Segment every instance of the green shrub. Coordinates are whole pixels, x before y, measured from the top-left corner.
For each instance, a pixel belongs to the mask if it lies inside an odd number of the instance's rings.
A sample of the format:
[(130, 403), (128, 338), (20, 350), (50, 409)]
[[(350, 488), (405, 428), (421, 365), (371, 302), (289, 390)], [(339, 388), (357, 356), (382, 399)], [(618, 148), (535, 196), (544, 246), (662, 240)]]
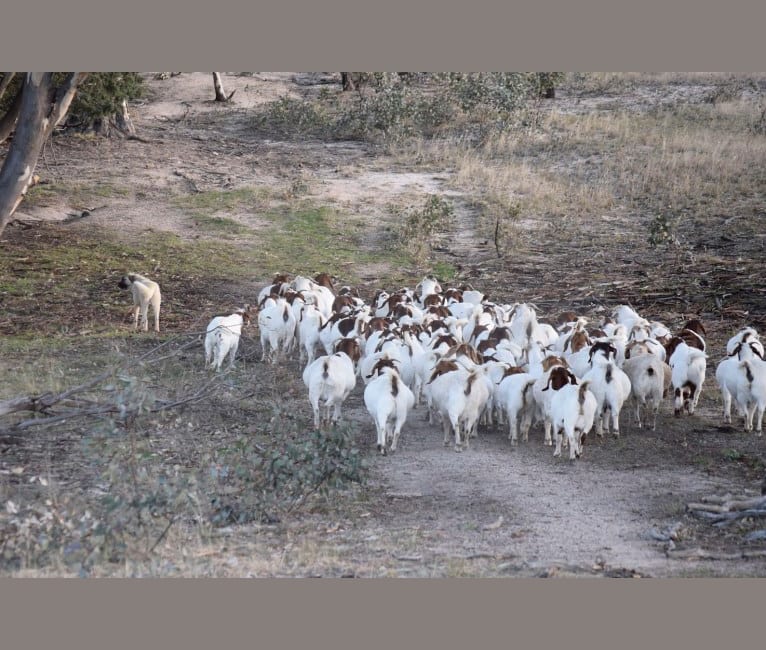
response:
[(351, 485), (365, 483), (367, 465), (355, 443), (353, 430), (345, 428), (334, 428), (328, 432), (299, 430), (292, 433), (277, 435), (267, 447), (249, 438), (240, 438), (230, 450), (218, 455), (210, 470), (213, 497), (210, 520), (215, 526), (252, 521), (278, 521), (304, 504), (313, 495), (318, 494), (326, 497), (335, 492), (348, 489)]
[(90, 124), (101, 118), (111, 116), (118, 112), (123, 101), (136, 99), (142, 96), (145, 90), (142, 74), (131, 72), (104, 72), (102, 73), (91, 73), (80, 85), (68, 113), (68, 123)]
[(433, 237), (437, 232), (445, 230), (451, 225), (454, 213), (452, 206), (444, 199), (437, 195), (429, 195), (421, 208), (407, 208), (400, 210), (393, 209), (394, 214), (400, 219), (397, 235), (400, 243), (416, 255), (420, 257), (425, 256), (432, 244)]

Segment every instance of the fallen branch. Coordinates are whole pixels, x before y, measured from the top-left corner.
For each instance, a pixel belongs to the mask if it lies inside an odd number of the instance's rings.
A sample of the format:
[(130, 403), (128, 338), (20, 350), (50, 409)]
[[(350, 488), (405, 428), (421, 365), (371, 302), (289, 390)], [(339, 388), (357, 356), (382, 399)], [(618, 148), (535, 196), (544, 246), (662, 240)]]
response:
[[(154, 364), (177, 355), (189, 348), (199, 345), (199, 331), (189, 334), (178, 336), (168, 340), (135, 358), (129, 359), (82, 383), (57, 393), (49, 392), (38, 395), (19, 396), (0, 402), (0, 417), (23, 412), (33, 413), (35, 416), (14, 423), (0, 430), (0, 434), (11, 437), (34, 427), (45, 427), (72, 419), (112, 416), (118, 413), (121, 420), (127, 421), (139, 414), (137, 411), (125, 410), (111, 400), (83, 394), (96, 390), (103, 394), (112, 393), (115, 389), (108, 385), (97, 388), (101, 384), (112, 381), (137, 365)], [(149, 409), (150, 413), (157, 413), (200, 401), (208, 396), (219, 379), (217, 375), (208, 379), (192, 393), (171, 401), (156, 399)], [(179, 346), (171, 353), (156, 357), (157, 353), (183, 338), (194, 337), (191, 341)]]
[(177, 170), (174, 170), (173, 174), (182, 178), (187, 181), (190, 186), (193, 193), (201, 193), (201, 190), (199, 189), (194, 181), (183, 173)]
[(687, 504), (687, 510), (702, 511), (717, 513), (726, 513), (736, 511), (766, 508), (766, 496), (732, 498), (730, 494), (723, 497), (719, 497), (715, 496), (703, 498), (701, 503), (691, 503)]
[(714, 525), (718, 527), (725, 527), (738, 520), (746, 518), (766, 518), (766, 509), (749, 509), (736, 512), (723, 513), (718, 518), (713, 520)]

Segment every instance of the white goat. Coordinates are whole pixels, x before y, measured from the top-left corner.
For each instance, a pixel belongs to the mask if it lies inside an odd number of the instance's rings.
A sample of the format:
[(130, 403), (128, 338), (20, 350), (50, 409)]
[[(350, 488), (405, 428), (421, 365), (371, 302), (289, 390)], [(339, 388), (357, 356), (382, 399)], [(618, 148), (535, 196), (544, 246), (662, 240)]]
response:
[[(340, 352), (332, 355), (319, 357), (305, 368), (302, 375), (304, 383), (309, 388), (309, 398), (314, 414), (314, 425), (318, 430), (331, 422), (337, 423), (341, 416), (341, 406), (356, 385), (356, 375), (353, 362), (345, 353)], [(332, 417), (329, 411), (333, 408)], [(322, 406), (325, 410), (322, 415)]]
[(554, 457), (560, 456), (563, 438), (565, 436), (569, 446), (570, 461), (580, 457), (582, 453), (583, 438), (593, 427), (597, 409), (597, 400), (590, 390), (588, 381), (583, 381), (580, 385), (567, 384), (553, 394), (551, 406), (551, 414), (554, 428), (556, 432), (556, 446), (554, 452)]
[(272, 363), (276, 363), (281, 353), (288, 354), (294, 342), (294, 334), (296, 326), (295, 316), (286, 300), (280, 298), (276, 300), (268, 299), (258, 314), (258, 321), (260, 332), (260, 340), (262, 348), (262, 361), (266, 360), (268, 354)]
[(740, 343), (753, 343), (763, 359), (764, 354), (764, 347), (760, 340), (759, 335), (755, 329), (751, 327), (745, 327), (732, 337), (731, 337), (727, 343), (726, 351), (729, 356), (735, 354), (735, 350)]
[[(739, 413), (744, 418), (745, 430), (751, 430), (753, 422), (752, 407), (757, 406), (759, 389), (764, 382), (757, 369), (763, 367), (763, 361), (760, 356), (758, 347), (751, 341), (745, 343), (739, 342), (733, 350), (733, 354), (720, 362), (717, 367), (715, 375), (722, 394), (723, 410), (723, 419), (725, 423), (731, 423), (731, 404), (733, 396)], [(752, 362), (746, 365), (745, 361)]]
[(624, 403), (630, 395), (631, 389), (631, 383), (628, 375), (619, 368), (614, 360), (604, 360), (603, 355), (594, 355), (592, 369), (583, 376), (583, 383), (588, 383), (589, 389), (596, 398), (597, 406), (596, 433), (599, 437), (603, 436), (604, 424), (609, 431), (609, 428), (615, 437), (619, 437), (619, 417)]
[(629, 378), (631, 383), (631, 394), (636, 404), (636, 419), (638, 428), (642, 428), (641, 407), (649, 405), (653, 413), (652, 430), (656, 430), (657, 417), (664, 391), (664, 368), (666, 364), (653, 354), (640, 354), (624, 360), (622, 368)]
[[(441, 416), (444, 435), (444, 444), (449, 445), (450, 433), (454, 433), (454, 451), (461, 451), (463, 443), (468, 449), (470, 436), (476, 425), (489, 396), (489, 391), (480, 371), (469, 371), (452, 361), (443, 361), (439, 363), (453, 364), (454, 368), (435, 377), (426, 386), (432, 405)], [(438, 363), (435, 373), (439, 371)]]
[(315, 305), (311, 304), (307, 304), (302, 309), (300, 319), (297, 327), (300, 349), (300, 362), (312, 363), (315, 357), (315, 351), (320, 342), (319, 335), (320, 330), (326, 319)]
[(744, 379), (739, 382), (735, 398), (745, 414), (745, 431), (752, 431), (754, 426), (754, 416), (756, 435), (761, 436), (764, 411), (766, 411), (766, 363), (759, 358), (741, 361), (741, 366), (744, 373)]
[(229, 357), (229, 368), (233, 367), (235, 357), (239, 344), (242, 327), (251, 320), (247, 309), (234, 311), (231, 315), (214, 317), (207, 326), (204, 344), (205, 356), (205, 365), (219, 371), (227, 354)]
[(437, 279), (433, 276), (427, 276), (416, 285), (415, 292), (419, 305), (423, 308), (425, 298), (430, 295), (438, 294), (442, 294), (442, 288)]
[(385, 456), (388, 446), (392, 452), (396, 450), (400, 434), (409, 412), (413, 408), (415, 398), (412, 392), (402, 380), (391, 361), (379, 361), (372, 370), (377, 375), (365, 386), (364, 397), (365, 406), (375, 422), (377, 437), (377, 449)]
[(679, 417), (684, 407), (689, 414), (693, 414), (699, 400), (706, 373), (706, 355), (703, 351), (690, 347), (675, 336), (670, 342), (675, 346), (669, 359), (669, 364), (671, 368), (671, 384), (674, 396), (674, 414)]
[(516, 373), (504, 377), (497, 386), (494, 399), (503, 411), (509, 425), (509, 437), (512, 445), (516, 445), (520, 432), (525, 443), (528, 439), (528, 435), (535, 411), (535, 405), (533, 393), (531, 389), (537, 379), (528, 373)]
[(298, 276), (292, 281), (291, 286), (297, 291), (303, 293), (305, 297), (312, 296), (317, 307), (326, 319), (332, 315), (332, 305), (335, 299), (334, 293), (328, 288), (308, 278), (302, 276)]
[(566, 384), (577, 384), (577, 377), (567, 368), (560, 365), (555, 365), (538, 377), (533, 385), (533, 391), (536, 407), (536, 418), (544, 423), (544, 444), (549, 446), (553, 444), (552, 440), (553, 418), (551, 409), (553, 396)]

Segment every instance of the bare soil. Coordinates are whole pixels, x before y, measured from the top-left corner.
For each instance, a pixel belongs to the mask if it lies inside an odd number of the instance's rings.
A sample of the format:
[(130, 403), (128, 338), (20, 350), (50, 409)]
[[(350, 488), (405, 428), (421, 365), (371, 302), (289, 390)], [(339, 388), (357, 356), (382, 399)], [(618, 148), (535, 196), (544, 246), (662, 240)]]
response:
[[(283, 142), (266, 138), (246, 128), (250, 108), (283, 95), (317, 94), (332, 75), (280, 73), (223, 76), (226, 92), (237, 90), (231, 105), (213, 103), (211, 74), (185, 74), (164, 81), (150, 78), (151, 97), (132, 108), (133, 121), (145, 142), (56, 138), (39, 164), (42, 175), (52, 180), (76, 179), (84, 185), (108, 182), (131, 188), (130, 196), (110, 196), (97, 205), (57, 206), (22, 211), (22, 220), (61, 221), (60, 230), (10, 227), (4, 236), (9, 248), (22, 247), (33, 237), (74, 237), (95, 225), (120, 232), (125, 237), (151, 236), (151, 231), (170, 231), (193, 240), (200, 233), (165, 200), (168, 192), (246, 187), (287, 188), (296, 181), (307, 182), (310, 197), (380, 221), (388, 204), (436, 193), (450, 195), (456, 207), (456, 225), (440, 239), (437, 256), (456, 266), (460, 277), (499, 301), (532, 301), (546, 317), (573, 308), (596, 320), (617, 304), (628, 302), (645, 314), (677, 328), (687, 317), (700, 316), (708, 327), (709, 371), (697, 414), (676, 419), (665, 402), (656, 431), (638, 430), (626, 410), (621, 438), (589, 439), (583, 457), (575, 462), (554, 458), (535, 427), (528, 442), (512, 448), (504, 430), (483, 430), (463, 454), (442, 445), (442, 431), (426, 422), (422, 408), (411, 413), (397, 453), (383, 458), (374, 453), (374, 428), (363, 406), (361, 384), (346, 404), (345, 417), (357, 423), (371, 466), (371, 480), (361, 494), (282, 524), (232, 527), (220, 531), (220, 545), (189, 549), (185, 574), (228, 576), (616, 576), (766, 576), (765, 542), (745, 542), (744, 533), (766, 525), (755, 521), (722, 530), (691, 516), (684, 506), (711, 494), (759, 494), (766, 461), (763, 439), (721, 424), (714, 370), (728, 337), (744, 324), (764, 327), (763, 218), (742, 220), (723, 214), (717, 223), (691, 224), (696, 233), (687, 250), (655, 251), (646, 247), (646, 221), (618, 211), (586, 224), (574, 215), (564, 223), (539, 215), (526, 215), (513, 232), (513, 250), (501, 259), (479, 226), (469, 198), (454, 189), (449, 170), (403, 169), (379, 147), (365, 143)], [(295, 359), (276, 372), (260, 363), (255, 341), (243, 345), (243, 365), (232, 375), (233, 381), (253, 381), (255, 393), (272, 394), (276, 380), (286, 407), (309, 412)], [(187, 294), (181, 282), (172, 287), (175, 309), (166, 326), (180, 333), (201, 326), (195, 302), (215, 303), (222, 287), (200, 281)], [(252, 285), (227, 288), (231, 297), (247, 301), (267, 282), (254, 259)], [(60, 484), (78, 489), (77, 466), (65, 462), (70, 443), (59, 460)], [(4, 470), (19, 463), (34, 464), (22, 448), (15, 446), (0, 457)], [(160, 437), (210, 435), (201, 418), (198, 431), (157, 433)], [(85, 328), (99, 310), (84, 304), (78, 312)], [(586, 110), (559, 92), (559, 105)], [(238, 218), (257, 228), (257, 217), (244, 211)], [(88, 217), (66, 222), (67, 216), (87, 208)], [(360, 275), (374, 281), (381, 269), (370, 268)], [(742, 276), (752, 280), (746, 292), (737, 281)], [(65, 314), (68, 305), (46, 305)], [(689, 88), (690, 98), (701, 93), (700, 88)], [(674, 529), (672, 541), (662, 533)], [(377, 286), (365, 286), (368, 297)]]

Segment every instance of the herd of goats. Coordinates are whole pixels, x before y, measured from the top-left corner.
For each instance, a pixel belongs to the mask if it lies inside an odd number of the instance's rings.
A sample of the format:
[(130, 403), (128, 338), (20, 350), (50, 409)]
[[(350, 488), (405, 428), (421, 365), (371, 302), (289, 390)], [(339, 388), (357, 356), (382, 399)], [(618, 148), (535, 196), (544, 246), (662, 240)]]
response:
[[(226, 358), (233, 365), (242, 329), (256, 312), (264, 361), (276, 362), (297, 350), (317, 429), (340, 420), (342, 405), (361, 379), (364, 384), (364, 403), (376, 426), (378, 451), (394, 451), (410, 411), (424, 400), (431, 424), (440, 419), (446, 445), (453, 441), (456, 452), (468, 447), (480, 423), (508, 425), (510, 444), (526, 439), (533, 422), (543, 423), (545, 445), (555, 445), (554, 457), (567, 445), (570, 459), (580, 457), (584, 438), (595, 426), (595, 434), (602, 437), (605, 429), (618, 437), (621, 409), (632, 398), (638, 427), (656, 424), (661, 402), (667, 396), (673, 400), (675, 415), (694, 414), (706, 375), (707, 360), (704, 324), (694, 318), (674, 333), (659, 321), (648, 321), (627, 305), (619, 306), (596, 327), (574, 312), (561, 313), (552, 324), (539, 321), (531, 304), (496, 304), (468, 285), (444, 290), (437, 279), (428, 275), (414, 289), (404, 288), (394, 292), (378, 291), (369, 304), (348, 286), (335, 291), (332, 278), (324, 273), (312, 278), (279, 274), (259, 293), (257, 311), (247, 307), (213, 319), (207, 327), (204, 345), (206, 366), (220, 372)], [(729, 338), (726, 357), (717, 364), (715, 376), (722, 395), (724, 421), (730, 424), (732, 399), (744, 421), (744, 429), (761, 435), (766, 399), (766, 364), (763, 346), (755, 329), (747, 326)], [(149, 306), (153, 309), (155, 330), (159, 331), (160, 290), (157, 284), (135, 273), (121, 279), (120, 286), (133, 291), (135, 326), (147, 330)]]

